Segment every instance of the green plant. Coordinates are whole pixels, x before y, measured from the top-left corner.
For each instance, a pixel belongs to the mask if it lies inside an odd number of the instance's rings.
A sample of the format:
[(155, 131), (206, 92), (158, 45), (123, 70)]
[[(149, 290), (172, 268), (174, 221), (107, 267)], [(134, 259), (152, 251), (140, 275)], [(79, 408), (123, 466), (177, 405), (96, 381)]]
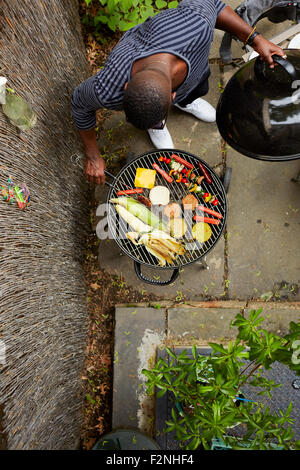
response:
[[(172, 419), (166, 422), (166, 432), (175, 431), (177, 439), (181, 441), (181, 446), (189, 450), (200, 448), (209, 449), (214, 438), (222, 439), (225, 445), (235, 449), (247, 448), (254, 449), (271, 449), (274, 444), (284, 449), (300, 448), (300, 442), (292, 440), (294, 433), (291, 428), (293, 421), (290, 417), (292, 402), (286, 411), (272, 414), (270, 409), (257, 401), (243, 401), (239, 407), (241, 387), (246, 383), (257, 388), (256, 396), (266, 394), (271, 398), (273, 389), (281, 386), (261, 376), (259, 368), (269, 369), (275, 361), (286, 365), (300, 376), (300, 362), (294, 348), (299, 347), (300, 323), (290, 322), (290, 334), (280, 337), (259, 327), (263, 319), (261, 310), (251, 311), (248, 319), (238, 313), (230, 326), (238, 327), (238, 334), (235, 341), (230, 341), (227, 346), (215, 343), (208, 343), (213, 350), (210, 356), (199, 355), (194, 344), (192, 348), (193, 357), (188, 357), (186, 351), (177, 356), (169, 347), (165, 348), (170, 358), (170, 364), (160, 357), (152, 370), (142, 370), (147, 378), (147, 393), (154, 394), (157, 387), (159, 397), (168, 392), (173, 392), (175, 402), (180, 411), (172, 409)], [(242, 423), (245, 429), (243, 437), (239, 438), (228, 435), (228, 429), (238, 423)]]
[(103, 24), (113, 31), (126, 31), (132, 27), (146, 20), (149, 16), (153, 16), (165, 8), (176, 8), (179, 1), (151, 0), (85, 0), (86, 7), (92, 7), (87, 9), (87, 13), (83, 18), (83, 23), (93, 26), (97, 32)]

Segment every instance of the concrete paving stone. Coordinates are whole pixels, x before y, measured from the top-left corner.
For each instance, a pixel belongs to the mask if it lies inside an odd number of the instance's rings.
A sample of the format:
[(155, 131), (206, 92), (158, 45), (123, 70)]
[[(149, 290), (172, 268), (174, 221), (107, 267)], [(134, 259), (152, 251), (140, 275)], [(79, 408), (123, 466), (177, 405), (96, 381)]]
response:
[(149, 368), (155, 359), (156, 349), (162, 342), (164, 338), (165, 326), (165, 311), (152, 308), (137, 308), (139, 307), (126, 308), (117, 306), (115, 313), (115, 338), (114, 361), (113, 388), (113, 400), (112, 429), (122, 428), (137, 429), (150, 435), (153, 433), (154, 417), (154, 405), (153, 398), (146, 395), (145, 388), (146, 377), (141, 372), (143, 368)]
[(286, 303), (278, 302), (263, 302), (265, 303), (250, 301), (247, 307), (244, 311), (246, 316), (252, 310), (258, 310), (259, 308), (263, 308), (262, 315), (264, 318), (264, 322), (260, 326), (264, 328), (266, 323), (268, 330), (278, 334), (278, 335), (282, 336), (288, 333), (289, 329), (289, 324), (291, 321), (296, 322), (300, 322), (300, 302), (284, 302)]
[(288, 302), (284, 304), (274, 302), (270, 304), (254, 303), (245, 308), (245, 303), (241, 302), (232, 303), (228, 301), (228, 307), (224, 301), (219, 307), (197, 307), (181, 306), (168, 309), (168, 341), (177, 344), (191, 345), (192, 344), (205, 344), (210, 341), (217, 341), (224, 342), (235, 337), (238, 331), (236, 327), (230, 328), (230, 323), (239, 312), (243, 311), (246, 317), (252, 309), (257, 309), (262, 306), (263, 310), (262, 315), (265, 321), (260, 325), (268, 331), (283, 335), (287, 333), (290, 320), (296, 322), (300, 320), (300, 303), (294, 303)]
[(220, 341), (234, 338), (237, 332), (236, 328), (230, 329), (229, 325), (231, 321), (244, 305), (241, 303), (239, 308), (214, 308), (178, 307), (168, 309), (168, 339), (176, 344), (205, 344), (210, 341)]
[(232, 167), (232, 178), (228, 196), (229, 211), (227, 224), (228, 242), (229, 298), (259, 298), (264, 295), (263, 300), (269, 300), (268, 295), (272, 294), (277, 298), (293, 300), (299, 300), (300, 268), (299, 243), (300, 235), (300, 209), (299, 204), (300, 184), (291, 182), (291, 178), (295, 178), (299, 170), (299, 162), (295, 161), (285, 162), (263, 162), (246, 157), (229, 148), (227, 155), (227, 166)]

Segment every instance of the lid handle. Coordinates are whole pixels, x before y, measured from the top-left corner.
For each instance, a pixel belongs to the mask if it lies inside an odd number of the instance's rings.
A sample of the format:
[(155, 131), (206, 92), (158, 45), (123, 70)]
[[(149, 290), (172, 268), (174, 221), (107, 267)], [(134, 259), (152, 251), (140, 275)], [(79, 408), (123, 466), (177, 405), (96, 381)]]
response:
[[(274, 54), (273, 56), (272, 54), (273, 61), (279, 65), (284, 68), (284, 69), (288, 74), (291, 80), (292, 81), (293, 81), (297, 79), (297, 72), (295, 68), (292, 63), (285, 59), (281, 56)], [(266, 77), (264, 69), (264, 62), (259, 58), (261, 57), (257, 57), (257, 58), (254, 65), (254, 70), (257, 77), (262, 79), (266, 79)]]

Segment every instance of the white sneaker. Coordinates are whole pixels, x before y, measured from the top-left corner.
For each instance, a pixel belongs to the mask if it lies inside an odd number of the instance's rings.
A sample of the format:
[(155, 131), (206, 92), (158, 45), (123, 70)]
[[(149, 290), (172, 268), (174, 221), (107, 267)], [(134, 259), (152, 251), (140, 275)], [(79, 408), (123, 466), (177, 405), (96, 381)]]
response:
[(206, 122), (214, 122), (216, 119), (216, 110), (206, 101), (201, 98), (197, 98), (196, 100), (189, 104), (184, 107), (182, 107), (177, 104), (174, 105), (183, 111), (184, 111), (192, 114), (199, 119)]
[(155, 148), (160, 149), (171, 149), (175, 148), (173, 143), (172, 138), (166, 126), (162, 129), (148, 129), (148, 132), (151, 140)]

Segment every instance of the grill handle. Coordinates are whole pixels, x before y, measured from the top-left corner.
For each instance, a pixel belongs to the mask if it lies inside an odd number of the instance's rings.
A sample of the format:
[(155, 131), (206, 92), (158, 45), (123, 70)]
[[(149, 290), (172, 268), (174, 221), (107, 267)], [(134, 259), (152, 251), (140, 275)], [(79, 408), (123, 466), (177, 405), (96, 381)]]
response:
[[(110, 177), (114, 180), (115, 180), (115, 176), (111, 174), (111, 173), (106, 170), (104, 170), (105, 175)], [(113, 185), (107, 181), (105, 181), (105, 184), (111, 188), (113, 187)]]
[(151, 279), (148, 278), (143, 275), (141, 271), (141, 264), (135, 261), (134, 262), (134, 266), (136, 274), (140, 280), (146, 283), (154, 285), (168, 285), (175, 281), (177, 278), (179, 274), (179, 268), (175, 268), (172, 275), (170, 279), (166, 281), (162, 281)]
[[(295, 68), (292, 63), (285, 59), (283, 57), (273, 53), (272, 57), (274, 62), (281, 66), (288, 74), (292, 82), (293, 81), (297, 79), (297, 72)], [(262, 79), (262, 80), (266, 78), (265, 71), (265, 62), (258, 57), (256, 58), (254, 65), (254, 71), (257, 78)]]

